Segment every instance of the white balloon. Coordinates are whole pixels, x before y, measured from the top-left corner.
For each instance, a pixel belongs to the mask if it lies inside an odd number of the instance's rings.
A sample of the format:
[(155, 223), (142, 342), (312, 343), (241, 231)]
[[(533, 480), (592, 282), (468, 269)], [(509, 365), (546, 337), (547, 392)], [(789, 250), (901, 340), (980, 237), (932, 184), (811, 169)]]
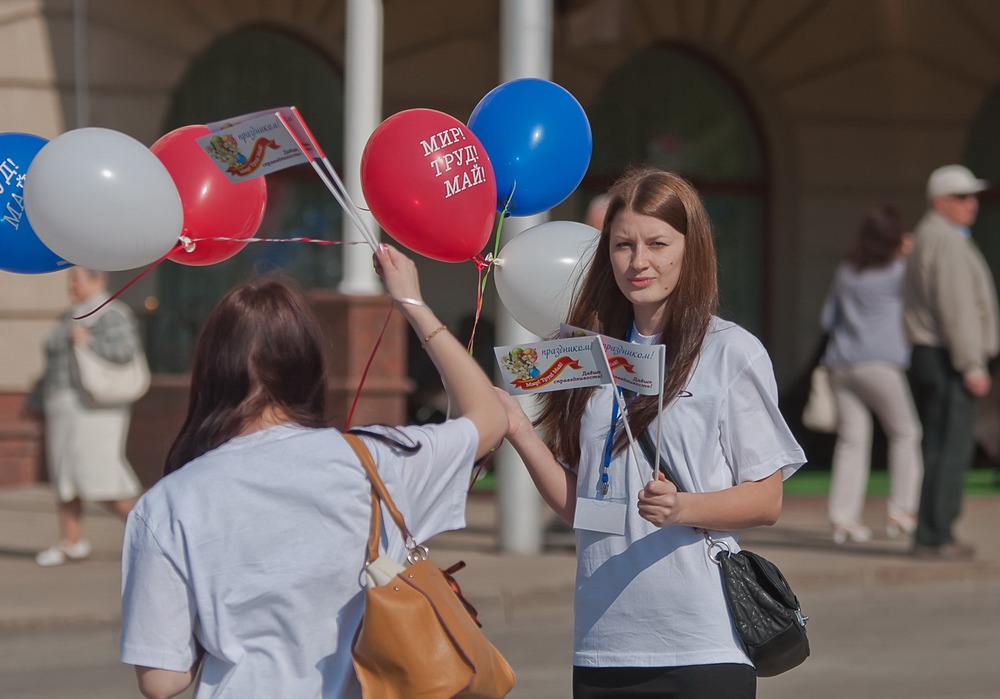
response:
[(89, 127), (66, 132), (47, 143), (38, 153), (29, 168), (24, 188), (25, 206), (37, 237), (57, 255), (76, 265), (105, 271), (126, 270), (148, 265), (163, 257), (177, 242), (183, 228), (183, 209), (179, 194), (167, 169), (148, 148), (128, 135), (108, 129)]
[(526, 329), (541, 337), (547, 337), (555, 333), (566, 319), (576, 287), (592, 258), (601, 233), (593, 227), (581, 223), (566, 221), (550, 221), (527, 229), (516, 236), (502, 248), (496, 262), (495, 283), (501, 302), (514, 319)]

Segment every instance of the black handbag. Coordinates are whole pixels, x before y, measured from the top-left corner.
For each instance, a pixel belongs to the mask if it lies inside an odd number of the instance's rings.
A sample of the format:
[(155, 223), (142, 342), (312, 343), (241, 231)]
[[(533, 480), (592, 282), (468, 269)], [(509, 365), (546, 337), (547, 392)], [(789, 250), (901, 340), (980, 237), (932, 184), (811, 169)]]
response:
[[(805, 626), (809, 618), (802, 614), (798, 599), (777, 566), (760, 555), (744, 550), (734, 553), (722, 542), (715, 542), (707, 531), (703, 531), (709, 547), (710, 558), (720, 566), (724, 593), (736, 632), (755, 667), (757, 676), (768, 677), (783, 673), (801, 664), (811, 653)], [(646, 430), (637, 438), (649, 464), (656, 460), (655, 448)], [(658, 469), (683, 492), (661, 455)]]
[(798, 600), (777, 566), (758, 554), (745, 550), (733, 553), (723, 548), (712, 557), (720, 566), (726, 599), (737, 633), (756, 669), (756, 674), (761, 677), (769, 677), (783, 673), (801, 664), (811, 654), (805, 627), (808, 617), (803, 616)]

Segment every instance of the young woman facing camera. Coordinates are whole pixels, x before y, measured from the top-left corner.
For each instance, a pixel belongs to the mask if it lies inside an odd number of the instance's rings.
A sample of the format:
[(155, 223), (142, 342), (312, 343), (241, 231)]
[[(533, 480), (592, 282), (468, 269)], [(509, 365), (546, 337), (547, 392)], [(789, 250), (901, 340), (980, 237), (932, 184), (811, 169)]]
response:
[(576, 591), (573, 690), (575, 698), (620, 697), (746, 698), (756, 696), (755, 670), (736, 637), (723, 593), (719, 569), (711, 559), (703, 530), (736, 552), (741, 528), (774, 524), (782, 508), (782, 482), (806, 461), (777, 408), (777, 389), (769, 356), (759, 341), (740, 327), (714, 315), (718, 299), (715, 250), (709, 218), (698, 195), (685, 179), (662, 170), (644, 169), (627, 172), (613, 187), (597, 251), (569, 313), (568, 324), (639, 344), (665, 344), (667, 358), (663, 389), (665, 407), (659, 426), (657, 396), (624, 395), (631, 432), (660, 438), (661, 455), (678, 484), (650, 476), (654, 469), (638, 447), (630, 451), (613, 386), (545, 393), (535, 427), (514, 399), (501, 392), (511, 423), (507, 434), (548, 504), (576, 529), (578, 558)]

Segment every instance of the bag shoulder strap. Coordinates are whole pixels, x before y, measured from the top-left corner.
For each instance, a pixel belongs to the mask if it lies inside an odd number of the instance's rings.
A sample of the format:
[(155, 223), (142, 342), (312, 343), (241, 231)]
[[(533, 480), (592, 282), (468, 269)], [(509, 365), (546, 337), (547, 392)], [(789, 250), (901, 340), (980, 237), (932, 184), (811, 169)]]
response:
[[(647, 460), (651, 465), (656, 461), (656, 454), (655, 447), (648, 429), (642, 431), (637, 440)], [(679, 492), (684, 492), (684, 488), (679, 483), (661, 454), (658, 465), (658, 469), (662, 472), (666, 479), (674, 484)]]
[(402, 514), (396, 506), (384, 483), (378, 473), (376, 466), (369, 450), (362, 440), (353, 434), (346, 433), (342, 435), (358, 457), (372, 486), (371, 491), (372, 502), (369, 537), (368, 542), (368, 562), (374, 561), (378, 556), (378, 548), (381, 531), (381, 510), (380, 503), (386, 505), (391, 517), (396, 524), (404, 538), (405, 542), (412, 541), (412, 537), (406, 525)]

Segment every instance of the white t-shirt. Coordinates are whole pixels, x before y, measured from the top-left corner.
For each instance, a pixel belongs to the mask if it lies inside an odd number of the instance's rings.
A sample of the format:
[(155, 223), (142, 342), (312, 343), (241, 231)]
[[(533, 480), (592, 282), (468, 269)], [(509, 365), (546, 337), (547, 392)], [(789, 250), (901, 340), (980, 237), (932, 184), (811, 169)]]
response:
[[(196, 662), (198, 643), (206, 650), (197, 697), (361, 697), (349, 650), (363, 610), (362, 577), (370, 517), (370, 484), (352, 449), (337, 431), (283, 425), (231, 440), (161, 480), (141, 498), (127, 520), (123, 556), (121, 658), (124, 663), (185, 672)], [(459, 418), (440, 425), (402, 427), (399, 432), (423, 447), (412, 456), (372, 438), (364, 439), (416, 542), (465, 525), (465, 498), (478, 438), (473, 422)], [(383, 550), (402, 563), (406, 553), (397, 529), (384, 511)]]
[[(636, 444), (641, 473), (628, 449), (612, 458), (609, 468), (610, 496), (627, 498), (624, 537), (577, 528), (578, 571), (576, 580), (574, 665), (588, 667), (657, 667), (725, 663), (751, 664), (737, 639), (723, 595), (719, 568), (709, 559), (704, 535), (686, 526), (655, 527), (637, 514), (637, 496), (651, 477), (651, 467)], [(762, 480), (780, 469), (786, 479), (806, 460), (778, 409), (777, 389), (769, 357), (759, 341), (738, 325), (713, 317), (697, 363), (683, 392), (663, 413), (661, 437), (661, 454), (686, 492), (716, 492), (744, 482)], [(598, 388), (581, 422), (581, 457), (578, 475), (578, 497), (593, 498), (599, 484), (612, 411), (613, 387)], [(737, 532), (715, 532), (711, 535), (738, 551)], [(648, 428), (655, 441), (656, 421)]]

